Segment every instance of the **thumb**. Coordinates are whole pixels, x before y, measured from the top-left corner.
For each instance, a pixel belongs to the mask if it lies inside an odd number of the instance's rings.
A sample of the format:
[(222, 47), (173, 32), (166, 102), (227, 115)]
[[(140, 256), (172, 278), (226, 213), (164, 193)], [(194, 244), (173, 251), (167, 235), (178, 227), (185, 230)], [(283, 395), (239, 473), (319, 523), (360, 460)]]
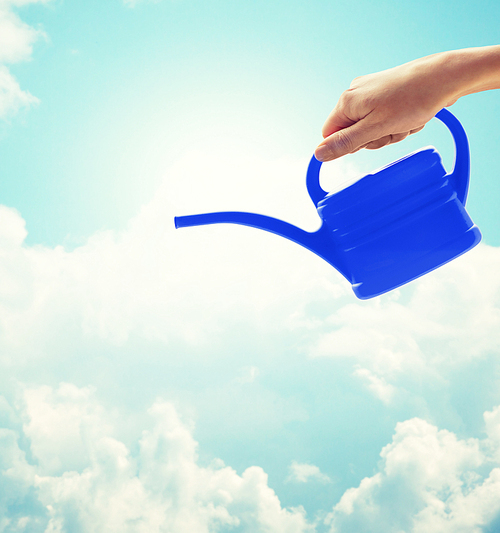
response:
[(333, 160), (355, 151), (365, 145), (381, 137), (380, 127), (372, 124), (368, 124), (365, 120), (361, 120), (350, 126), (335, 132), (325, 139), (317, 148), (315, 152), (315, 156), (318, 160), (323, 162)]

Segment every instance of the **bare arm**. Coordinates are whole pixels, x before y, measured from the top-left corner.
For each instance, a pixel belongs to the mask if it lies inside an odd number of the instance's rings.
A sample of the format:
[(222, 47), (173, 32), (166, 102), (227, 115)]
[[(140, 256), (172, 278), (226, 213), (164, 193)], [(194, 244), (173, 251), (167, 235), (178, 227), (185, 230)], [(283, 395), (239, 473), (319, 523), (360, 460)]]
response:
[(403, 140), (407, 136), (420, 130), (441, 108), (452, 105), (460, 97), (477, 92), (500, 88), (500, 46), (487, 46), (439, 53), (416, 60), (388, 70), (354, 79), (349, 89), (342, 94), (336, 106), (327, 119), (322, 130), (324, 141), (317, 147), (315, 155), (321, 161), (328, 161), (363, 148), (374, 149)]

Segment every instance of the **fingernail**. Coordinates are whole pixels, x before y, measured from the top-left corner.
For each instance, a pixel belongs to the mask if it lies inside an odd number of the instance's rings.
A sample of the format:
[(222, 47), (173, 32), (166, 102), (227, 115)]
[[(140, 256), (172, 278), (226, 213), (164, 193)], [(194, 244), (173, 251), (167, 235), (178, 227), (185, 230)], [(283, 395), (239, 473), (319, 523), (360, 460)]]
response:
[(323, 162), (327, 160), (328, 160), (329, 149), (327, 145), (321, 145), (316, 148), (315, 152), (315, 156), (318, 160)]

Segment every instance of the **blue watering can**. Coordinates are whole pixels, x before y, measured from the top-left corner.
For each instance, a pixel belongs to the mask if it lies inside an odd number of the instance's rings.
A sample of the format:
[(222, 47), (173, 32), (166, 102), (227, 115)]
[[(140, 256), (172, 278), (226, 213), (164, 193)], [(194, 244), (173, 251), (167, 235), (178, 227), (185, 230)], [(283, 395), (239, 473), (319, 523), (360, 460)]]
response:
[(465, 210), (470, 170), (469, 146), (466, 134), (460, 122), (445, 108), (435, 115), (451, 130), (455, 143), (456, 157), (453, 171), (447, 174), (438, 152), (432, 147), (424, 148), (367, 175), (342, 190), (329, 194), (322, 189), (319, 183), (320, 162), (313, 156), (308, 167), (306, 182), (308, 192), (322, 221), (321, 229), (311, 233), (278, 219), (258, 214), (239, 212), (222, 212), (178, 217), (174, 218), (176, 228), (217, 223), (231, 223), (249, 226), (269, 231), (298, 243), (321, 257), (336, 269), (350, 282), (357, 297), (367, 299), (380, 295), (419, 277), (464, 253), (480, 242), (481, 234)]

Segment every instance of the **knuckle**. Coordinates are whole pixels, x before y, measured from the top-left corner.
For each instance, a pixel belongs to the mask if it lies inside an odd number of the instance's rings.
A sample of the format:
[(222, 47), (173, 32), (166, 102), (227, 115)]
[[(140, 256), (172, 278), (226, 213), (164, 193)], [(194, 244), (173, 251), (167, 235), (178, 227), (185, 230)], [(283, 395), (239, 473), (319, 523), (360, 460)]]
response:
[(353, 95), (352, 90), (353, 92), (352, 88), (348, 89), (341, 94), (338, 101), (338, 105), (341, 109), (345, 109), (349, 107), (350, 103), (352, 100)]
[(345, 153), (351, 153), (355, 148), (352, 135), (349, 129), (344, 129), (337, 132), (336, 144), (340, 152)]
[(358, 86), (359, 84), (363, 82), (363, 79), (367, 76), (358, 76), (354, 78), (353, 78), (352, 82), (351, 80), (350, 88), (354, 88)]
[(353, 89), (349, 88), (343, 91), (340, 96), (340, 100), (342, 100), (348, 98)]

